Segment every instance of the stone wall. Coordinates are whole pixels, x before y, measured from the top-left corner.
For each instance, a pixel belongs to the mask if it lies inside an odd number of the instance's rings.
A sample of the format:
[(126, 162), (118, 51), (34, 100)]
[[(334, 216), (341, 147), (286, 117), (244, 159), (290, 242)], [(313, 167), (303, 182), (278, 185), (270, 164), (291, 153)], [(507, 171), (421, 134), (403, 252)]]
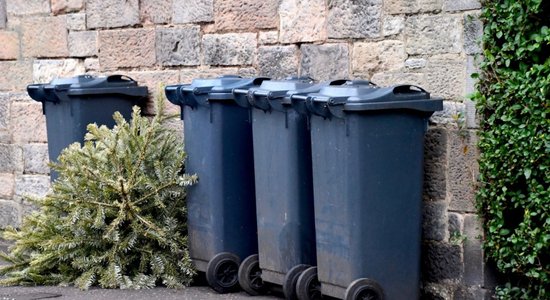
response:
[(99, 74), (122, 73), (131, 76), (155, 92), (159, 82), (170, 84), (189, 81), (194, 78), (233, 73), (249, 76), (255, 74), (279, 78), (294, 74), (307, 75), (318, 80), (341, 78), (365, 78), (382, 85), (401, 83), (418, 84), (437, 96), (445, 97), (445, 110), (432, 116), (426, 144), (423, 257), (422, 261), (423, 293), (426, 299), (484, 299), (492, 282), (481, 251), (481, 226), (474, 209), (474, 194), (477, 172), (476, 130), (477, 126), (474, 105), (464, 97), (474, 89), (469, 74), (475, 71), (482, 25), (477, 18), (481, 4), (475, 0), (133, 0), (0, 0), (0, 226), (17, 225), (30, 207), (24, 199), (24, 195), (43, 195), (49, 188), (45, 123), (40, 104), (32, 101), (24, 92), (27, 84), (47, 82), (57, 76), (71, 76), (85, 72)]

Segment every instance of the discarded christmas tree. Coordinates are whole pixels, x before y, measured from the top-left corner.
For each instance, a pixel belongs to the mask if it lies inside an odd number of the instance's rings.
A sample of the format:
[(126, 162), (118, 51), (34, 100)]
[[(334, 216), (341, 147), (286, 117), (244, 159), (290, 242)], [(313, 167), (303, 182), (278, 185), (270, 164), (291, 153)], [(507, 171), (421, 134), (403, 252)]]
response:
[(0, 258), (12, 264), (0, 267), (0, 285), (68, 285), (73, 284), (82, 289), (95, 285), (105, 288), (150, 288), (160, 284), (173, 288), (179, 288), (189, 284), (194, 273), (188, 253), (185, 203), (186, 187), (196, 182), (196, 176), (183, 174), (185, 153), (177, 134), (163, 126), (168, 117), (163, 114), (164, 100), (157, 100), (155, 104), (158, 114), (151, 119), (141, 116), (139, 107), (134, 108), (131, 121), (127, 122), (119, 113), (115, 113), (116, 126), (111, 129), (93, 124), (89, 125), (84, 145), (73, 144), (62, 152), (58, 163), (52, 166), (59, 174), (59, 178), (53, 183), (51, 192), (42, 199), (35, 199), (37, 210), (23, 219), (20, 229), (8, 228), (3, 232), (3, 237), (14, 242), (8, 253), (0, 253)]

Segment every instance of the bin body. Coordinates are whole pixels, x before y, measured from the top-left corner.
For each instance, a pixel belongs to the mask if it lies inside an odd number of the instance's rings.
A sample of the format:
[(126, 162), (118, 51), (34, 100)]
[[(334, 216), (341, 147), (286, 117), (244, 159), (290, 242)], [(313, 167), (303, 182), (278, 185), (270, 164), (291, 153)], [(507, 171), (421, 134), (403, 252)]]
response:
[(284, 98), (287, 92), (294, 93), (319, 90), (308, 79), (293, 79), (284, 81), (266, 81), (257, 89), (248, 91), (251, 106), (255, 168), (256, 202), (258, 233), (259, 263), (264, 281), (283, 286), (286, 273), (293, 267), (300, 264), (316, 265), (314, 216), (313, 211), (313, 190), (310, 135), (308, 125), (308, 118), (306, 114), (298, 113)]
[[(381, 286), (386, 299), (417, 299), (419, 292), (420, 270), (421, 206), (423, 179), (423, 141), (428, 119), (432, 112), (420, 111), (397, 106), (389, 108), (346, 109), (342, 104), (338, 112), (327, 116), (313, 115), (311, 119), (311, 133), (313, 156), (315, 219), (317, 245), (318, 277), (323, 295), (344, 299), (347, 287), (355, 280), (362, 278), (373, 280)], [(437, 110), (441, 101), (429, 109)]]
[(199, 271), (206, 272), (210, 260), (219, 253), (228, 252), (237, 255), (241, 260), (252, 254), (257, 252), (257, 233), (255, 203), (254, 168), (252, 136), (252, 128), (249, 110), (236, 104), (232, 95), (232, 89), (260, 85), (254, 80), (228, 76), (214, 79), (196, 79), (189, 85), (181, 85), (175, 97), (167, 94), (169, 100), (181, 106), (184, 125), (185, 150), (187, 154), (186, 173), (198, 174), (198, 183), (189, 187), (187, 196), (189, 247), (191, 259)]
[[(131, 118), (133, 105), (142, 105), (145, 101), (148, 94), (146, 87), (139, 87), (135, 81), (116, 75), (105, 77), (95, 77), (84, 75), (75, 78), (56, 80), (49, 84), (32, 85), (28, 87), (29, 94), (34, 100), (42, 102), (44, 112), (46, 119), (49, 158), (51, 162), (56, 162), (63, 149), (75, 142), (83, 143), (88, 124), (94, 123), (112, 128), (115, 124), (113, 114), (118, 110), (127, 121)], [(55, 180), (59, 174), (52, 170), (50, 179)]]

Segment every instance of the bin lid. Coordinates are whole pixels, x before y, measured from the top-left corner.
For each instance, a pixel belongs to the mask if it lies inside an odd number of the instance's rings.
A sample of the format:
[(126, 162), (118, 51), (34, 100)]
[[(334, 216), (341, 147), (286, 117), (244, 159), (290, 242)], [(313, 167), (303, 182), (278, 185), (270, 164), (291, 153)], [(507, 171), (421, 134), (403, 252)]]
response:
[(263, 81), (259, 87), (250, 89), (250, 96), (263, 96), (272, 99), (284, 98), (288, 92), (304, 90), (314, 85), (313, 80), (308, 77), (290, 77), (284, 80), (273, 80)]
[(342, 82), (338, 81), (333, 81), (331, 84), (323, 86), (318, 92), (308, 94), (308, 98), (314, 101), (319, 102), (331, 102), (331, 104), (344, 103), (347, 98), (354, 96), (358, 96), (370, 93), (377, 88), (377, 85), (369, 81), (365, 80), (342, 80)]
[(393, 86), (373, 89), (368, 93), (352, 96), (347, 98), (344, 104), (344, 110), (351, 111), (375, 110), (398, 109), (408, 109), (420, 111), (431, 112), (443, 109), (442, 103), (442, 99), (436, 98), (431, 98), (430, 93), (420, 87), (412, 85), (397, 85)]

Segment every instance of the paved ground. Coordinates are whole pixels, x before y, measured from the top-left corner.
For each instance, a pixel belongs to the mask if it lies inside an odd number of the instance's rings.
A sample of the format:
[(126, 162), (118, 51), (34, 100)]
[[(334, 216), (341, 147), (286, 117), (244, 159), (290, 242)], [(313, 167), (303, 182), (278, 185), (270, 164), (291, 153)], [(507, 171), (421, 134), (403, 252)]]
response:
[(37, 300), (41, 299), (64, 300), (158, 300), (217, 300), (274, 300), (279, 298), (272, 296), (260, 296), (252, 297), (243, 292), (223, 295), (218, 294), (207, 287), (201, 286), (191, 287), (181, 290), (175, 290), (163, 288), (157, 288), (149, 290), (116, 290), (98, 289), (96, 288), (84, 291), (75, 288), (57, 287), (0, 287), (0, 300)]

